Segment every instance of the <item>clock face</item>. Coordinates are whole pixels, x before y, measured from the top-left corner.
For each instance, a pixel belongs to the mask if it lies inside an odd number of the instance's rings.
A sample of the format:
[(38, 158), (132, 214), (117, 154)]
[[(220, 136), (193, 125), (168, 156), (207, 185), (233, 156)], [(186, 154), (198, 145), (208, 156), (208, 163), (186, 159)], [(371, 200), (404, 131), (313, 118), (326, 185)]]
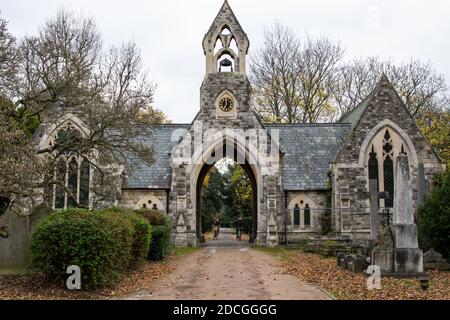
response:
[(219, 107), (221, 111), (226, 112), (230, 112), (233, 108), (233, 100), (231, 98), (227, 97), (226, 97), (222, 99), (221, 99), (219, 103)]

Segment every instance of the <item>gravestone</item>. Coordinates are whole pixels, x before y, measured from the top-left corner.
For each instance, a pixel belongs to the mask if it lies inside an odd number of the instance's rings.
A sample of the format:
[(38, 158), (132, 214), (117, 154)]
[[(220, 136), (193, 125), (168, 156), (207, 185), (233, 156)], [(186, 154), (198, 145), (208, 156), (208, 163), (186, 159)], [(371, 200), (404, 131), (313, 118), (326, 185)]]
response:
[(396, 171), (397, 173), (395, 183), (393, 224), (391, 226), (394, 243), (394, 273), (423, 273), (423, 252), (418, 246), (418, 238), (417, 227), (414, 221), (414, 214), (408, 158), (401, 152), (397, 158)]
[(0, 219), (0, 226), (3, 226), (3, 230), (6, 231), (0, 239), (0, 274), (18, 274), (25, 273), (27, 269), (29, 261), (30, 228), (29, 217), (27, 216), (20, 216), (11, 210), (8, 210), (6, 214), (2, 215)]
[(340, 267), (344, 268), (346, 267), (345, 260), (346, 254), (341, 252), (342, 253), (338, 253), (336, 257), (337, 261), (337, 265)]
[(371, 264), (378, 266), (383, 273), (390, 273), (394, 272), (394, 267), (393, 258), (394, 254), (393, 247), (391, 232), (385, 221), (380, 225), (378, 239), (378, 243), (376, 247), (372, 250), (371, 259)]

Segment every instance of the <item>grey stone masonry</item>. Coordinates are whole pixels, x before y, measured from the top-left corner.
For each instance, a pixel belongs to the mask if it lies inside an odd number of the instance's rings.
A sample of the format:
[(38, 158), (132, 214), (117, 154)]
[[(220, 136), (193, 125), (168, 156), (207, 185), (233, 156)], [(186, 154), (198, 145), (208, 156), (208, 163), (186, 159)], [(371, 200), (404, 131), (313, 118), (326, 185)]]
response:
[[(333, 188), (333, 207), (349, 206), (360, 212), (370, 213), (370, 199), (367, 155), (372, 145), (374, 137), (384, 130), (388, 129), (398, 134), (404, 147), (409, 153), (409, 169), (412, 198), (412, 202), (407, 206), (411, 206), (414, 214), (419, 200), (419, 181), (418, 172), (419, 164), (423, 165), (426, 177), (431, 181), (433, 174), (439, 172), (445, 167), (429, 143), (423, 135), (401, 99), (388, 79), (383, 75), (373, 92), (351, 113), (343, 118), (343, 121), (349, 121), (351, 126), (335, 159), (332, 164)], [(335, 221), (335, 228), (338, 233), (343, 231), (343, 227), (339, 221)], [(370, 238), (370, 219), (367, 219), (367, 225), (362, 228), (368, 230), (366, 238)], [(399, 151), (394, 149), (394, 161)]]

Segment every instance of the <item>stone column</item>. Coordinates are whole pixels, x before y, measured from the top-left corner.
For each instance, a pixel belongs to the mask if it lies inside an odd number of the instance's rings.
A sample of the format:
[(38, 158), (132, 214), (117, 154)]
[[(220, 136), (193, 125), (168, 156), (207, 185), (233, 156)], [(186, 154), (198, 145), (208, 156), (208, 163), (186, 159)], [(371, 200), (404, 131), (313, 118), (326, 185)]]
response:
[(277, 213), (277, 204), (276, 181), (277, 183), (276, 177), (268, 177), (267, 180), (267, 228), (266, 245), (270, 247), (278, 246), (279, 242), (278, 232)]
[(394, 243), (394, 268), (396, 273), (423, 273), (423, 254), (422, 250), (418, 248), (418, 240), (417, 227), (414, 221), (414, 212), (408, 159), (405, 154), (398, 154), (396, 166), (396, 174), (394, 198), (394, 210), (393, 223), (391, 227)]
[(278, 231), (278, 225), (275, 216), (275, 210), (273, 209), (269, 209), (268, 212), (267, 233), (267, 238), (266, 245), (269, 247), (274, 247), (278, 245), (279, 244)]
[(181, 213), (178, 218), (176, 227), (175, 246), (178, 247), (183, 247), (187, 246), (187, 242), (186, 225), (184, 217)]

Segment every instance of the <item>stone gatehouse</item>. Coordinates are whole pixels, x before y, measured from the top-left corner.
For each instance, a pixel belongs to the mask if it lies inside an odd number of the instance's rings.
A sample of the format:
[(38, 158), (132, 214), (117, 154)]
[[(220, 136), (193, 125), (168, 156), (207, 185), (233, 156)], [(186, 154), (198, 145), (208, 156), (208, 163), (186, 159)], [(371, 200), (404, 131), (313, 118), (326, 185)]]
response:
[[(420, 131), (401, 99), (385, 76), (381, 76), (378, 84), (370, 95), (337, 123), (329, 124), (275, 124), (263, 123), (254, 111), (251, 86), (246, 73), (246, 60), (250, 43), (247, 36), (226, 0), (203, 39), (206, 72), (200, 91), (200, 104), (198, 114), (190, 124), (166, 124), (153, 127), (153, 136), (142, 136), (142, 142), (152, 147), (156, 153), (153, 166), (140, 165), (133, 172), (118, 164), (116, 169), (122, 176), (111, 186), (110, 197), (98, 204), (82, 183), (92, 183), (93, 179), (82, 179), (83, 172), (89, 174), (89, 169), (79, 162), (78, 196), (93, 208), (97, 206), (118, 205), (135, 208), (150, 207), (167, 212), (174, 221), (173, 240), (177, 246), (197, 245), (201, 235), (200, 193), (203, 180), (210, 167), (227, 155), (243, 166), (252, 183), (254, 197), (253, 238), (257, 244), (271, 246), (286, 241), (293, 242), (322, 235), (324, 217), (329, 215), (333, 235), (363, 241), (376, 238), (378, 230), (378, 215), (381, 210), (392, 208), (395, 185), (395, 161), (400, 152), (406, 154), (409, 162), (415, 209), (429, 188), (432, 175), (443, 168), (443, 164)], [(57, 123), (44, 122), (35, 137), (37, 145), (42, 146), (63, 127), (71, 126), (83, 133), (83, 117), (72, 111), (61, 116)], [(54, 209), (67, 207), (68, 201), (52, 199), (50, 204)], [(216, 49), (216, 43), (221, 43), (221, 49)]]

